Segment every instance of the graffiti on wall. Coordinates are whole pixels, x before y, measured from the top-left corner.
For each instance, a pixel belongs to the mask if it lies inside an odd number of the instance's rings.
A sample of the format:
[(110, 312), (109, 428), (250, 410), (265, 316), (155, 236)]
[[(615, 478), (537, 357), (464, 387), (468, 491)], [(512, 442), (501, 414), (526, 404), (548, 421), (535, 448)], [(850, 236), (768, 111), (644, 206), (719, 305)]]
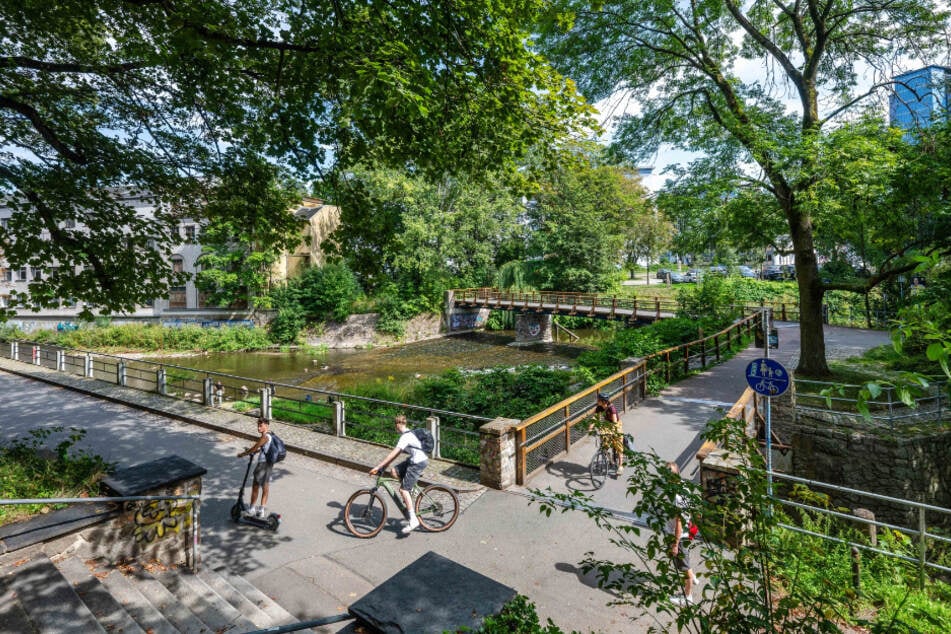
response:
[(450, 317), (450, 330), (466, 330), (480, 328), (485, 326), (486, 318), (481, 310), (470, 312), (462, 312), (454, 311)]
[(140, 544), (151, 544), (163, 539), (170, 534), (177, 535), (190, 526), (191, 520), (190, 503), (185, 500), (153, 500), (139, 506), (134, 515), (134, 530), (133, 534), (136, 542)]

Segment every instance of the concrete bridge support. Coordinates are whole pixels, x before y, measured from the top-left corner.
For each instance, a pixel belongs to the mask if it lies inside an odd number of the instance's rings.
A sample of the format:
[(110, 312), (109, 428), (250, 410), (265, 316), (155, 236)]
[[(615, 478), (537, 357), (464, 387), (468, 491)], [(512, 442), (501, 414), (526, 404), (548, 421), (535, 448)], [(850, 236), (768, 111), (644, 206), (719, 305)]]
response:
[(515, 327), (516, 331), (516, 336), (515, 343), (549, 343), (553, 341), (553, 316), (548, 314), (530, 313), (523, 313), (517, 316)]

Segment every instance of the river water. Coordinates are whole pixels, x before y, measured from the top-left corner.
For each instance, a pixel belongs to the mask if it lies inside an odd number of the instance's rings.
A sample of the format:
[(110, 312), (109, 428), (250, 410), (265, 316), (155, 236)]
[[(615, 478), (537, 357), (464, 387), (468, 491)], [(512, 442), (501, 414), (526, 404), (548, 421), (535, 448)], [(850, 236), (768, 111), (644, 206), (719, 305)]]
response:
[[(501, 366), (508, 367), (531, 364), (553, 367), (569, 367), (574, 365), (577, 357), (591, 346), (583, 343), (557, 343), (513, 346), (514, 333), (506, 332), (496, 333), (474, 332), (394, 346), (359, 350), (335, 349), (315, 354), (298, 351), (285, 352), (219, 353), (177, 359), (153, 358), (147, 360), (192, 368), (334, 391), (347, 392), (357, 386), (378, 381), (403, 383), (413, 379), (440, 374), (449, 369), (478, 370)], [(604, 332), (586, 333), (582, 340), (590, 342)]]

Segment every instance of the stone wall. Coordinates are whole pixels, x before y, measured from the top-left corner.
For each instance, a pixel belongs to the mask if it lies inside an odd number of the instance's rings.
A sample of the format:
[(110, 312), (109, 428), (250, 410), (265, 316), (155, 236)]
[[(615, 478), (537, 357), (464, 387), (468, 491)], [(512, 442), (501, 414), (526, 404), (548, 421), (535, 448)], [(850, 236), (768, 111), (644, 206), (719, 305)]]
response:
[(514, 430), (519, 421), (514, 419), (498, 418), (480, 427), (480, 480), (482, 485), (500, 490), (504, 490), (516, 484), (517, 476), (517, 467), (516, 446)]
[[(794, 398), (773, 399), (772, 428), (782, 441), (792, 445), (792, 475), (898, 498), (921, 502), (951, 509), (951, 424), (936, 422), (915, 424), (897, 423), (890, 425), (865, 420), (860, 416), (828, 412), (810, 412), (793, 409)], [(906, 507), (864, 497), (838, 493), (832, 496), (836, 504), (850, 508), (863, 507), (873, 510), (879, 520), (894, 523), (917, 525), (917, 516)], [(929, 523), (949, 520), (929, 515)]]

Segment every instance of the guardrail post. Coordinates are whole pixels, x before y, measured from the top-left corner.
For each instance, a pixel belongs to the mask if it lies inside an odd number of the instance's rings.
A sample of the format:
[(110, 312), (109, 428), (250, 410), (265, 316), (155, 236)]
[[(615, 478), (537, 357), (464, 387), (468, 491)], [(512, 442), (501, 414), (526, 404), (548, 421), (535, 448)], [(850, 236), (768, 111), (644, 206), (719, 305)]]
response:
[(333, 423), (338, 437), (346, 437), (345, 403), (341, 400), (335, 398), (332, 402), (333, 408)]
[(268, 421), (271, 421), (271, 392), (269, 387), (266, 386), (259, 389), (261, 408), (261, 418)]
[(433, 458), (441, 458), (441, 447), (440, 424), (440, 419), (436, 416), (432, 416), (425, 418), (430, 432), (434, 439), (434, 447), (432, 455)]
[(124, 361), (120, 360), (117, 364), (116, 369), (117, 376), (116, 377), (117, 385), (122, 386), (126, 386), (126, 366)]
[(19, 356), (18, 347), (18, 341), (12, 341), (10, 344), (10, 359), (17, 361)]
[(926, 552), (927, 548), (926, 539), (926, 520), (924, 507), (919, 507), (919, 520), (918, 524), (919, 540), (919, 589), (923, 590), (925, 586), (925, 578)]
[(500, 490), (504, 490), (524, 480), (524, 460), (520, 466), (518, 455), (520, 448), (515, 439), (518, 434), (524, 442), (524, 430), (515, 430), (520, 421), (504, 418), (498, 418), (479, 427), (480, 437), (480, 481), (483, 485)]
[(655, 321), (659, 321), (661, 317), (660, 315), (661, 311), (661, 308), (660, 301), (659, 297), (655, 297)]
[(714, 335), (715, 355), (716, 361), (719, 365), (721, 358), (720, 345), (718, 335)]
[(57, 371), (61, 372), (65, 372), (65, 352), (62, 350), (56, 350), (56, 367)]
[(203, 379), (202, 394), (202, 404), (214, 406), (213, 393), (213, 383), (211, 377), (206, 377)]
[(164, 396), (167, 395), (167, 378), (165, 369), (161, 366), (156, 372), (156, 389), (157, 393)]
[(41, 365), (41, 351), (39, 345), (32, 345), (32, 363), (35, 365)]
[(94, 373), (93, 362), (91, 353), (87, 352), (84, 358), (84, 376), (87, 378), (94, 378)]

